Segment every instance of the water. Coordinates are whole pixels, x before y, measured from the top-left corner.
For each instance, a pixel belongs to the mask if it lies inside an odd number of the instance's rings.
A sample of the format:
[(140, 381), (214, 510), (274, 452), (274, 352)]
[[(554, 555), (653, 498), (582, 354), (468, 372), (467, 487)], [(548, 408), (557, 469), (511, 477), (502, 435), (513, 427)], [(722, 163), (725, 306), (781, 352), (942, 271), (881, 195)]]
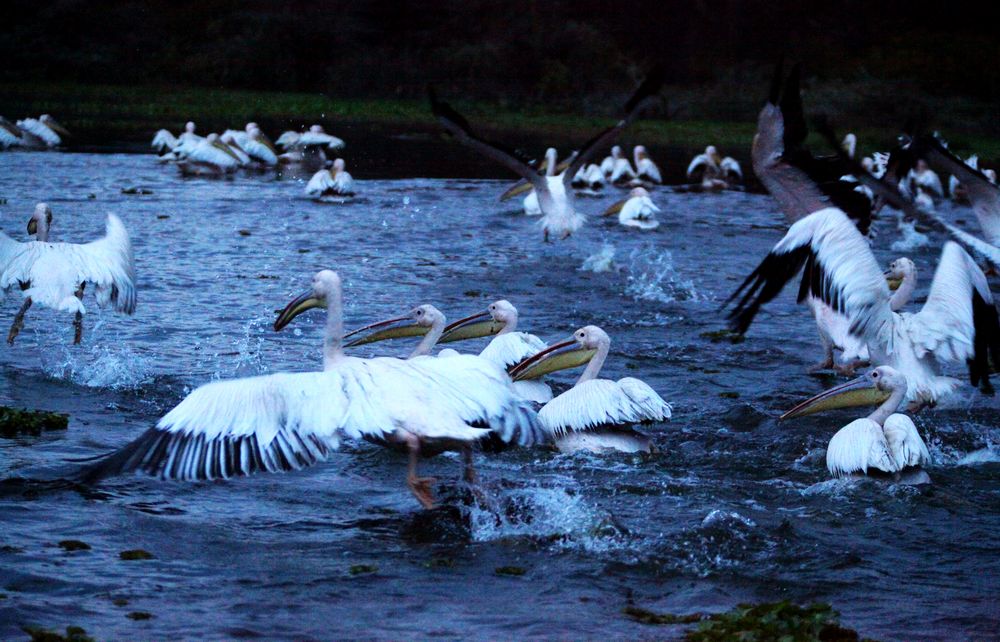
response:
[[(707, 335), (723, 327), (717, 308), (783, 233), (785, 225), (768, 197), (750, 194), (653, 194), (662, 211), (660, 229), (644, 234), (595, 217), (569, 241), (544, 246), (536, 222), (496, 199), (507, 183), (487, 180), (360, 180), (358, 199), (346, 204), (317, 204), (301, 197), (302, 182), (243, 176), (228, 181), (184, 180), (146, 155), (0, 154), (0, 227), (20, 239), (34, 203), (44, 199), (54, 208), (54, 238), (78, 241), (101, 235), (107, 211), (121, 216), (132, 233), (139, 273), (139, 306), (132, 319), (89, 306), (83, 346), (73, 348), (71, 318), (34, 307), (14, 348), (1, 348), (0, 403), (70, 413), (69, 431), (0, 441), (0, 638), (18, 638), (22, 624), (83, 627), (100, 638), (299, 639), (433, 637), (678, 637), (682, 627), (649, 628), (621, 614), (630, 599), (644, 608), (675, 613), (724, 610), (746, 600), (828, 601), (862, 634), (884, 639), (986, 639), (997, 636), (1000, 488), (998, 402), (971, 390), (915, 419), (937, 460), (931, 488), (828, 480), (823, 453), (833, 431), (855, 416), (851, 412), (778, 425), (776, 415), (837, 380), (810, 376), (804, 370), (822, 357), (811, 316), (794, 302), (794, 287), (765, 309), (742, 344)], [(405, 460), (366, 444), (348, 445), (323, 464), (303, 472), (201, 484), (124, 477), (87, 490), (44, 483), (72, 466), (63, 460), (98, 455), (137, 437), (195, 386), (213, 379), (320, 368), (321, 312), (305, 314), (281, 334), (269, 329), (275, 312), (306, 287), (319, 268), (334, 268), (343, 275), (349, 328), (431, 301), (454, 320), (505, 296), (521, 309), (523, 327), (551, 341), (591, 322), (606, 329), (614, 341), (604, 377), (640, 376), (674, 405), (673, 420), (651, 429), (660, 453), (653, 456), (570, 456), (537, 451), (476, 458), (482, 487), (474, 499), (459, 485), (460, 461), (447, 454), (422, 464), (448, 508), (424, 514), (404, 486)], [(878, 224), (877, 255), (887, 265), (897, 236), (891, 215)], [(914, 248), (924, 295), (939, 249)], [(612, 189), (580, 206), (595, 215), (621, 196)], [(372, 345), (358, 354), (406, 354), (412, 344)], [(140, 547), (156, 556), (150, 561), (120, 561), (119, 552)], [(56, 543), (82, 539), (92, 550), (65, 553)], [(1, 317), (9, 322), (19, 302), (8, 296)], [(121, 187), (152, 189), (147, 196), (123, 196)], [(972, 220), (971, 211), (943, 208), (950, 217)], [(521, 577), (496, 573), (506, 565), (524, 569)], [(125, 617), (134, 610), (153, 614), (146, 622)]]

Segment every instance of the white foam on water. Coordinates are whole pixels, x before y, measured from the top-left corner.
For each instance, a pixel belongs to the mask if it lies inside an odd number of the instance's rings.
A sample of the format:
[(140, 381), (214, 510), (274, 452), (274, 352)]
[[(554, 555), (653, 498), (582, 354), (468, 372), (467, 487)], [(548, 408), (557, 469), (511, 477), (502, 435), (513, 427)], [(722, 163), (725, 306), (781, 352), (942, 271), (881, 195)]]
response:
[(587, 502), (582, 496), (562, 488), (528, 487), (503, 490), (503, 496), (492, 501), (489, 507), (476, 502), (468, 510), (473, 541), (482, 542), (521, 537), (539, 538), (553, 541), (557, 547), (578, 548), (593, 552), (603, 552), (621, 548), (624, 544), (624, 534), (614, 524), (610, 515)]
[(928, 236), (915, 230), (915, 222), (900, 221), (898, 228), (902, 235), (900, 239), (892, 243), (891, 249), (896, 252), (905, 252), (920, 248), (929, 246), (931, 242)]
[(700, 294), (691, 280), (682, 278), (675, 267), (672, 253), (668, 250), (659, 249), (649, 244), (631, 251), (627, 268), (628, 280), (625, 290), (625, 294), (635, 299), (671, 303), (678, 301), (699, 301), (708, 299)]
[(582, 271), (589, 271), (599, 273), (618, 271), (618, 267), (614, 261), (616, 250), (614, 246), (608, 243), (604, 243), (599, 251), (586, 258), (579, 269)]
[(955, 464), (959, 466), (975, 466), (990, 463), (995, 463), (1000, 462), (1000, 453), (992, 446), (988, 446), (969, 453), (960, 458)]

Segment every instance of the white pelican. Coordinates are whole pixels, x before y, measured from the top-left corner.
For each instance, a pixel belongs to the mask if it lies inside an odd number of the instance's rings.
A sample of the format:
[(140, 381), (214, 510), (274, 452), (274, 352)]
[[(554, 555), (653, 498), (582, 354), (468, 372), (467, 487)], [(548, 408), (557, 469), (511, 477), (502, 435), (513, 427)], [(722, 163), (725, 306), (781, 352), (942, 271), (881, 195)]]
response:
[(600, 167), (607, 181), (613, 184), (624, 184), (636, 178), (636, 173), (629, 161), (625, 156), (621, 147), (617, 145), (612, 147), (610, 155), (603, 160)]
[(6, 119), (0, 116), (0, 149), (5, 149), (22, 145), (23, 131), (13, 123)]
[(406, 359), (429, 355), (444, 332), (447, 322), (446, 317), (434, 305), (424, 304), (414, 308), (405, 315), (376, 322), (349, 332), (343, 336), (345, 340), (365, 332), (370, 332), (344, 343), (344, 347), (352, 347), (397, 338), (423, 336), (423, 338)]
[(28, 118), (17, 122), (17, 126), (23, 130), (42, 140), (48, 148), (53, 148), (59, 146), (62, 142), (62, 137), (66, 137), (71, 136), (67, 130), (48, 114), (43, 114), (37, 119)]
[[(546, 152), (536, 170), (541, 174), (552, 176), (558, 175), (566, 170), (573, 158), (573, 156), (557, 163), (554, 160), (558, 158), (556, 148), (547, 148)], [(519, 179), (499, 197), (499, 201), (505, 201), (518, 195), (530, 192), (533, 188), (531, 183), (523, 179)], [(535, 200), (537, 206), (537, 197)]]
[(479, 137), (474, 133), (465, 118), (448, 105), (438, 100), (431, 87), (428, 92), (433, 112), (447, 131), (463, 144), (503, 165), (531, 183), (537, 195), (543, 216), (541, 223), (544, 239), (548, 242), (550, 235), (565, 239), (583, 225), (585, 218), (575, 207), (575, 196), (570, 187), (571, 180), (598, 148), (608, 144), (617, 137), (629, 122), (636, 117), (646, 102), (658, 92), (663, 80), (662, 70), (656, 69), (644, 81), (625, 105), (625, 116), (615, 124), (588, 141), (573, 158), (569, 166), (558, 177), (540, 176), (532, 166), (517, 155)]
[(269, 167), (278, 164), (278, 154), (273, 144), (254, 122), (247, 125), (246, 139), (242, 144), (243, 148), (253, 161)]
[(891, 367), (882, 366), (857, 379), (822, 393), (800, 404), (782, 416), (783, 420), (818, 412), (830, 407), (841, 407), (842, 403), (836, 400), (845, 397), (869, 397), (882, 404), (866, 418), (858, 419), (840, 429), (829, 442), (826, 457), (827, 468), (833, 477), (849, 477), (879, 474), (891, 476), (894, 480), (912, 484), (929, 483), (931, 478), (920, 468), (931, 463), (931, 456), (914, 423), (907, 415), (896, 413), (907, 397), (907, 377)]
[(238, 159), (241, 166), (246, 166), (251, 162), (251, 158), (238, 141), (234, 133), (235, 130), (226, 130), (223, 134), (218, 137), (220, 144), (225, 145), (232, 154)]
[[(178, 165), (182, 173), (197, 175), (205, 174), (219, 176), (235, 171), (242, 163), (240, 159), (231, 148), (221, 141), (217, 134), (212, 133), (205, 138), (195, 143), (189, 148), (185, 145), (186, 151), (181, 155)], [(174, 152), (179, 154), (182, 146), (178, 146)]]
[(742, 170), (738, 161), (730, 157), (721, 157), (715, 146), (708, 145), (703, 153), (694, 157), (688, 167), (686, 173), (687, 177), (700, 183), (702, 188), (707, 191), (716, 191), (727, 188), (732, 184), (737, 184), (742, 181)]
[(28, 234), (35, 234), (37, 240), (20, 243), (0, 232), (0, 291), (9, 292), (16, 288), (21, 291), (24, 301), (11, 326), (7, 341), (11, 346), (24, 324), (24, 316), (33, 303), (66, 312), (74, 312), (74, 344), (79, 344), (82, 337), (82, 318), (86, 311), (82, 301), (85, 287), (88, 283), (94, 286), (97, 303), (102, 307), (110, 302), (116, 310), (131, 315), (136, 305), (135, 270), (130, 239), (122, 221), (112, 213), (107, 216), (106, 235), (101, 239), (85, 244), (49, 242), (48, 235), (52, 221), (52, 210), (44, 203), (38, 203), (27, 227)]
[(572, 182), (572, 187), (581, 190), (587, 190), (591, 192), (596, 192), (604, 187), (605, 183), (605, 178), (599, 167), (592, 163), (580, 168)]
[(555, 344), (520, 363), (510, 371), (515, 381), (589, 363), (574, 386), (548, 402), (539, 412), (538, 417), (543, 427), (550, 432), (558, 449), (564, 452), (586, 451), (601, 452), (612, 450), (627, 452), (652, 452), (652, 443), (649, 438), (631, 427), (636, 424), (665, 421), (671, 417), (671, 406), (646, 384), (635, 378), (628, 377), (615, 381), (597, 378), (610, 350), (610, 338), (600, 327), (590, 325), (579, 329), (566, 341)]
[(354, 196), (354, 182), (352, 176), (345, 170), (345, 161), (341, 158), (337, 158), (333, 164), (332, 170), (323, 169), (314, 174), (306, 186), (305, 191), (307, 195), (317, 199), (328, 197)]
[(185, 125), (184, 131), (176, 138), (171, 132), (165, 129), (161, 129), (157, 131), (151, 143), (151, 147), (162, 153), (169, 152), (176, 150), (178, 146), (184, 143), (193, 144), (203, 139), (195, 133), (196, 127), (195, 122), (189, 121)]
[(850, 158), (854, 158), (856, 153), (857, 141), (856, 135), (852, 133), (847, 133), (841, 141), (841, 147), (846, 155)]
[(636, 179), (643, 181), (647, 181), (658, 184), (662, 183), (662, 177), (659, 167), (652, 161), (644, 145), (636, 145), (633, 151), (634, 156)]
[(905, 195), (915, 199), (920, 192), (926, 193), (933, 199), (939, 199), (944, 197), (944, 191), (941, 181), (937, 173), (933, 171), (923, 159), (918, 159), (914, 168), (910, 170), (904, 180), (900, 182), (900, 187), (903, 191)]
[[(565, 187), (563, 183), (561, 174), (557, 172), (557, 149), (549, 147), (546, 151), (542, 164), (544, 171), (544, 177), (549, 187), (550, 192), (554, 195), (560, 194), (565, 197)], [(523, 209), (525, 214), (529, 216), (541, 216), (542, 212), (537, 193), (532, 184), (523, 179), (500, 197), (503, 201), (511, 195), (518, 193), (528, 192), (523, 201)], [(558, 201), (559, 196), (552, 197)]]
[(887, 283), (865, 239), (842, 211), (828, 207), (797, 221), (730, 299), (743, 295), (729, 316), (734, 331), (745, 332), (761, 305), (774, 298), (787, 282), (803, 271), (798, 301), (810, 294), (849, 319), (849, 332), (865, 341), (873, 364), (892, 366), (906, 377), (908, 385), (907, 399), (916, 406), (934, 403), (957, 387), (958, 380), (938, 375), (938, 363), (968, 361), (971, 383), (989, 389), (989, 356), (1000, 366), (1000, 324), (986, 277), (970, 256), (955, 242), (946, 242), (924, 306), (918, 314), (893, 312)]
[(636, 187), (631, 190), (629, 197), (618, 202), (609, 207), (601, 216), (609, 216), (618, 213), (618, 220), (621, 225), (646, 230), (656, 229), (659, 225), (655, 215), (661, 211), (652, 201), (648, 191), (642, 187)]
[[(516, 398), (505, 372), (481, 358), (456, 356), (449, 359), (419, 358), (406, 361), (392, 358), (361, 359), (347, 356), (342, 352), (341, 281), (336, 273), (325, 269), (315, 275), (311, 289), (291, 302), (276, 319), (276, 331), (309, 308), (326, 307), (327, 319), (323, 348), (325, 368), (322, 372), (285, 373), (208, 383), (196, 389), (149, 430), (134, 441), (84, 471), (82, 477), (86, 482), (137, 469), (167, 479), (218, 479), (255, 473), (297, 470), (325, 459), (343, 438), (370, 438), (399, 446), (409, 452), (408, 486), (423, 506), (433, 508), (432, 479), (417, 477), (417, 458), (445, 450), (468, 451), (475, 442), (491, 434), (529, 446), (545, 437), (532, 410)], [(472, 476), (471, 466), (466, 466), (467, 478)]]

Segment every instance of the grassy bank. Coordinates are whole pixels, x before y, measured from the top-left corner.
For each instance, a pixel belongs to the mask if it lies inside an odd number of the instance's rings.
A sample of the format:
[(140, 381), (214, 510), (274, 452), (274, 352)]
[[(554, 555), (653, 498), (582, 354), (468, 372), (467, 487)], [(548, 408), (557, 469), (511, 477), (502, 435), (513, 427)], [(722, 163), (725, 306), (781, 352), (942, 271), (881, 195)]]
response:
[[(322, 94), (228, 90), (224, 89), (64, 84), (0, 84), (0, 114), (12, 119), (49, 112), (77, 134), (78, 142), (147, 143), (157, 128), (179, 129), (187, 119), (197, 120), (201, 132), (239, 126), (254, 119), (275, 136), (282, 129), (320, 122), (336, 133), (338, 125), (374, 125), (402, 131), (435, 131), (436, 125), (425, 101), (408, 99), (336, 99)], [(628, 137), (653, 146), (696, 150), (713, 143), (726, 152), (745, 157), (756, 126), (752, 109), (744, 107), (745, 119), (732, 121), (691, 119), (694, 108), (680, 108), (682, 114), (669, 119), (650, 117), (634, 123)], [(556, 140), (577, 140), (610, 123), (612, 118), (548, 111), (537, 105), (515, 110), (511, 107), (454, 100), (454, 104), (484, 131), (511, 132)], [(960, 152), (976, 151), (986, 159), (1000, 159), (1000, 139), (973, 135), (968, 132), (946, 132), (956, 150)], [(889, 129), (854, 127), (862, 154), (889, 147), (897, 133)], [(691, 90), (667, 90), (671, 105), (691, 105)], [(820, 151), (824, 144), (817, 139), (810, 142)]]

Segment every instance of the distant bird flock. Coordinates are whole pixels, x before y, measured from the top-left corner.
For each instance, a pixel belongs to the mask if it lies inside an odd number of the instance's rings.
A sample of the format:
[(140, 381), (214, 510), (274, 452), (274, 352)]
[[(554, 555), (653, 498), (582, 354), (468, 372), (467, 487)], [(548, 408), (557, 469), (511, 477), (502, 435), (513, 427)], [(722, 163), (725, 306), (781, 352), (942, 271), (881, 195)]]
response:
[[(988, 277), (1000, 269), (1000, 195), (994, 171), (980, 167), (978, 156), (958, 159), (938, 136), (911, 131), (890, 151), (856, 159), (857, 139), (852, 133), (839, 139), (825, 122), (818, 127), (830, 150), (817, 156), (805, 146), (807, 130), (797, 65), (786, 78), (780, 65), (749, 148), (753, 172), (786, 218), (788, 227), (726, 302), (728, 325), (736, 335), (775, 319), (758, 319), (760, 311), (792, 280), (799, 278), (798, 299), (815, 317), (823, 359), (815, 369), (863, 375), (802, 402), (781, 417), (785, 420), (842, 407), (877, 406), (875, 412), (836, 431), (827, 450), (827, 468), (834, 477), (879, 475), (907, 483), (928, 483), (929, 450), (909, 415), (936, 404), (967, 384), (942, 374), (942, 365), (968, 366), (968, 383), (991, 393), (990, 373), (1000, 365), (1000, 324)], [(137, 470), (167, 479), (210, 479), (298, 469), (321, 461), (345, 439), (362, 439), (406, 454), (408, 488), (423, 507), (434, 507), (433, 480), (418, 475), (419, 459), (445, 451), (461, 452), (464, 481), (476, 483), (472, 453), (545, 446), (565, 452), (652, 452), (654, 442), (638, 427), (662, 423), (671, 418), (672, 406), (639, 378), (599, 379), (613, 340), (602, 328), (587, 324), (552, 346), (522, 329), (518, 308), (504, 298), (449, 324), (444, 312), (429, 303), (351, 331), (344, 330), (342, 282), (336, 271), (324, 270), (278, 314), (273, 330), (281, 331), (309, 309), (324, 310), (323, 371), (287, 373), (208, 383), (198, 388), (140, 437), (81, 471), (85, 482)], [(662, 73), (653, 71), (625, 103), (617, 121), (561, 160), (551, 146), (538, 163), (480, 136), (463, 116), (429, 89), (430, 108), (445, 131), (459, 143), (505, 167), (519, 178), (499, 199), (521, 197), (524, 214), (538, 217), (545, 242), (567, 239), (586, 226), (585, 197), (614, 186), (625, 196), (600, 213), (625, 227), (646, 232), (658, 230), (663, 209), (654, 199), (664, 175), (643, 144), (634, 146), (630, 159), (614, 141), (661, 91)], [(22, 302), (7, 339), (13, 344), (33, 303), (74, 314), (74, 343), (81, 342), (85, 292), (94, 292), (97, 303), (131, 315), (137, 302), (134, 259), (124, 222), (109, 214), (104, 238), (81, 244), (52, 241), (53, 210), (40, 202), (28, 222), (28, 242), (0, 235), (0, 289), (21, 294)], [(291, 166), (311, 173), (304, 195), (317, 200), (343, 200), (362, 190), (338, 155), (347, 145), (320, 125), (282, 133), (273, 143), (256, 123), (202, 137), (190, 121), (178, 135), (160, 129), (151, 142), (161, 161), (188, 176), (224, 177), (239, 171), (268, 171)], [(896, 208), (899, 232), (942, 245), (927, 297), (919, 311), (908, 311), (919, 274), (913, 260), (899, 256), (884, 271), (872, 251), (871, 220), (885, 207)], [(709, 145), (686, 166), (687, 191), (742, 189), (745, 174), (739, 162)], [(13, 123), (0, 119), (3, 149), (55, 149), (70, 134), (48, 115)], [(408, 359), (350, 356), (355, 346), (419, 337)], [(947, 196), (971, 206), (980, 229), (965, 229), (940, 217), (935, 206)], [(582, 366), (583, 372), (573, 387), (555, 395), (545, 375)], [(461, 354), (451, 347), (476, 337), (493, 337), (480, 354)]]

